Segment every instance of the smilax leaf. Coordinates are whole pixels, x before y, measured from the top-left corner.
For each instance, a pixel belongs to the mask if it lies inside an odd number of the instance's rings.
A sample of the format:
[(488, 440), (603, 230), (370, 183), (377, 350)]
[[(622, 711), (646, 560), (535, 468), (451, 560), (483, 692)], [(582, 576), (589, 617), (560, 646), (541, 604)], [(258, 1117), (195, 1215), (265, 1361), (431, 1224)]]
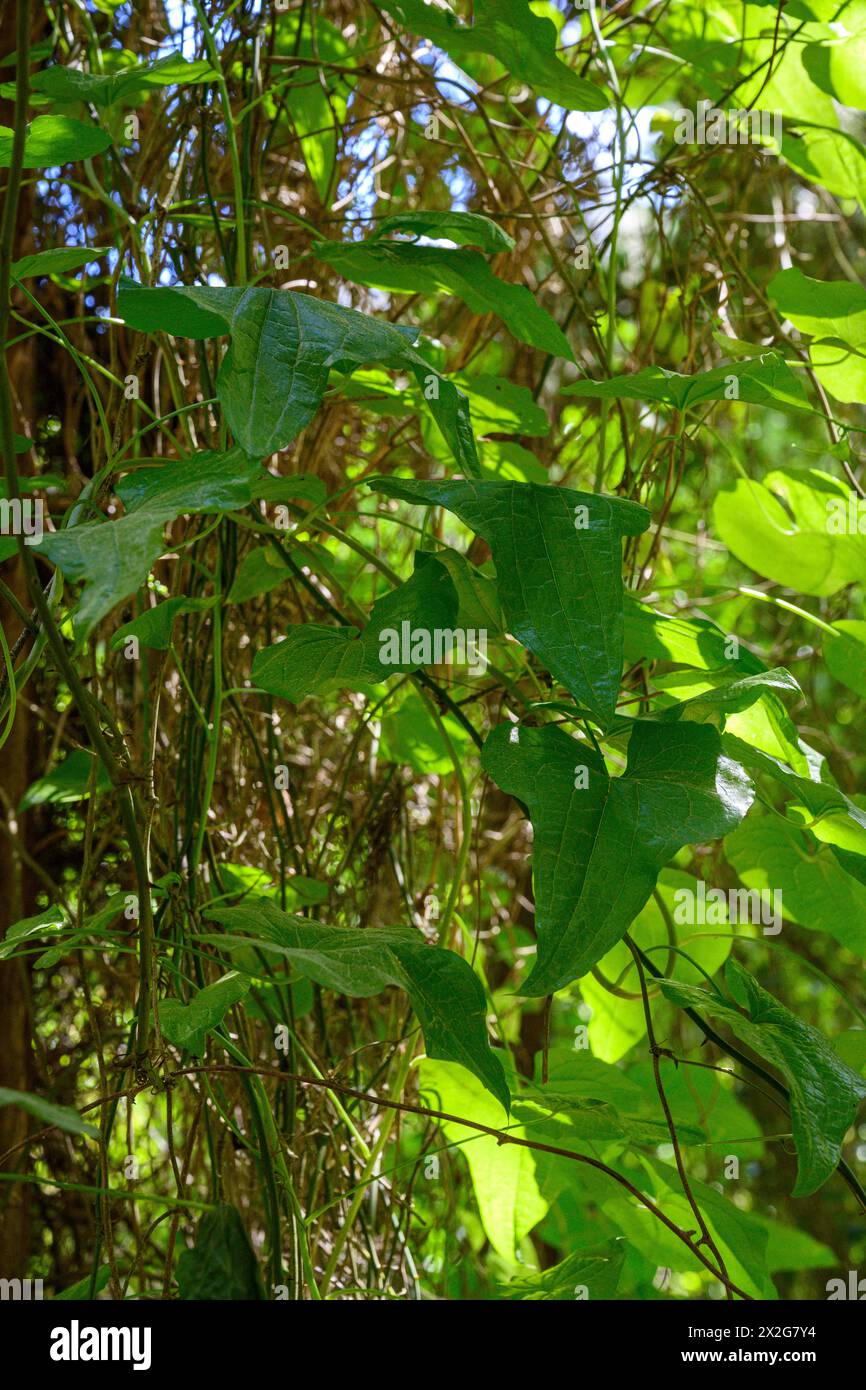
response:
[(176, 1277), (181, 1299), (201, 1301), (257, 1301), (265, 1298), (255, 1256), (238, 1210), (230, 1204), (221, 1204), (201, 1217), (197, 1230), (194, 1248), (182, 1251), (177, 1263)]
[(538, 950), (535, 966), (520, 992), (526, 995), (548, 995), (587, 973), (621, 938), (650, 896), (662, 867), (686, 844), (718, 838), (737, 825), (752, 803), (754, 789), (740, 766), (722, 754), (719, 735), (712, 726), (687, 723), (667, 726), (636, 720), (630, 737), (627, 769), (621, 777), (610, 778), (602, 758), (589, 744), (577, 742), (553, 724), (536, 729), (500, 724), (483, 745), (482, 764), (500, 787), (528, 806), (534, 833), (533, 872)]
[(411, 578), (373, 605), (367, 626), (360, 635), (354, 627), (312, 624), (290, 625), (285, 639), (256, 653), (251, 671), (253, 682), (270, 693), (296, 702), (336, 686), (355, 688), (359, 684), (380, 681), (397, 672), (419, 669), (423, 661), (383, 663), (380, 658), (382, 634), (391, 631), (399, 634), (405, 621), (413, 632), (449, 631), (454, 628), (458, 604), (455, 586), (445, 565), (425, 556), (426, 561)]
[(488, 1043), (486, 1023), (486, 1000), (482, 986), (468, 963), (454, 952), (428, 944), (420, 932), (410, 927), (381, 927), (359, 930), (323, 925), (282, 912), (266, 898), (233, 907), (210, 906), (204, 915), (235, 932), (249, 933), (262, 948), (276, 951), (289, 959), (298, 971), (322, 986), (353, 997), (371, 997), (392, 984), (407, 991), (423, 1030), (428, 1057), (460, 1063), (475, 1075), (485, 1088), (508, 1110), (511, 1096), (499, 1058)]
[(75, 615), (76, 635), (84, 639), (101, 619), (142, 584), (162, 549), (165, 524), (182, 514), (230, 511), (247, 505), (252, 499), (251, 486), (261, 467), (236, 449), (224, 455), (202, 453), (194, 459), (136, 472), (117, 487), (128, 514), (116, 520), (86, 523), (45, 534), (38, 548), (70, 579), (84, 581), (85, 588)]
[(543, 662), (551, 673), (606, 726), (614, 713), (621, 675), (623, 634), (622, 536), (640, 534), (649, 525), (649, 513), (635, 503), (552, 486), (512, 482), (476, 481), (441, 481), (419, 482), (376, 477), (369, 484), (375, 490), (413, 503), (444, 506), (489, 542), (507, 629)]
[(757, 983), (735, 960), (728, 961), (725, 974), (726, 982), (735, 1002), (748, 1012), (744, 1013), (716, 993), (668, 979), (660, 982), (663, 993), (672, 1002), (684, 1008), (691, 1007), (726, 1021), (736, 1036), (783, 1073), (789, 1089), (793, 1135), (798, 1157), (798, 1174), (793, 1196), (808, 1196), (818, 1190), (838, 1165), (843, 1140), (866, 1093), (866, 1081), (843, 1062), (823, 1035), (810, 1025), (803, 1022)]
[(148, 288), (122, 278), (118, 299), (118, 313), (131, 327), (149, 332), (162, 331), (195, 339), (230, 334), (233, 341), (222, 362), (216, 390), (236, 441), (251, 455), (261, 457), (284, 448), (298, 436), (319, 408), (332, 370), (345, 373), (370, 362), (409, 370), (417, 378), (433, 415), (460, 466), (470, 473), (479, 473), (466, 398), (414, 350), (417, 329), (397, 327), (342, 306), (294, 292), (261, 288), (196, 287)]
[(174, 1045), (197, 1056), (204, 1055), (207, 1033), (218, 1025), (230, 1008), (246, 995), (250, 981), (236, 972), (230, 972), (214, 983), (199, 991), (188, 1005), (176, 999), (167, 999), (159, 1005), (159, 1023), (162, 1034)]

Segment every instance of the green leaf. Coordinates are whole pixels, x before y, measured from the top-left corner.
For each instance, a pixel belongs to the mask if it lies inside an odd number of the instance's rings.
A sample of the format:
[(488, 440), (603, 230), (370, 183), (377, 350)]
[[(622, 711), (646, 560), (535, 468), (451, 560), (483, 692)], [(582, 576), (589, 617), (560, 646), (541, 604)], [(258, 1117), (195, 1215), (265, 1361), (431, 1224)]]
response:
[(261, 946), (286, 956), (301, 974), (336, 992), (365, 999), (393, 984), (407, 992), (423, 1029), (428, 1056), (458, 1062), (473, 1074), (508, 1112), (511, 1098), (499, 1057), (489, 1046), (486, 1024), (486, 1001), (483, 988), (467, 961), (452, 951), (429, 945), (417, 929), (400, 927), (380, 927), (363, 930), (325, 926), (282, 912), (266, 898), (235, 907), (209, 906), (204, 915), (229, 929), (252, 934)]
[(10, 958), (27, 942), (52, 936), (65, 931), (68, 927), (66, 916), (62, 908), (55, 906), (51, 906), (32, 916), (9, 926), (0, 944), (0, 959)]
[(94, 248), (69, 246), (52, 248), (26, 256), (12, 263), (10, 273), (13, 279), (19, 281), (29, 277), (54, 275), (77, 269), (81, 266), (93, 262), (106, 253), (107, 248), (101, 247)]
[(515, 1278), (503, 1290), (506, 1297), (529, 1301), (573, 1301), (578, 1298), (590, 1301), (615, 1299), (626, 1251), (626, 1243), (620, 1238), (585, 1251), (576, 1251), (557, 1264), (541, 1273), (527, 1273)]
[[(549, 434), (550, 422), (546, 411), (539, 406), (528, 387), (520, 385), (500, 376), (458, 373), (453, 378), (456, 386), (465, 393), (469, 402), (473, 425), (479, 435), (492, 434), (516, 434), (539, 437)], [(542, 469), (534, 455), (530, 455), (537, 468)], [(546, 482), (546, 475), (536, 481)]]
[[(513, 1113), (524, 1122), (528, 1133), (532, 1135), (540, 1117), (544, 1122), (545, 1134), (555, 1135), (553, 1142), (560, 1146), (567, 1146), (569, 1138), (593, 1142), (623, 1141), (631, 1144), (655, 1147), (670, 1142), (669, 1129), (664, 1119), (625, 1113), (603, 1096), (573, 1096), (553, 1083), (549, 1086), (527, 1089), (513, 1100)], [(700, 1144), (705, 1138), (704, 1132), (695, 1126), (683, 1125), (678, 1131), (679, 1142), (686, 1144)]]
[(236, 450), (226, 454), (203, 453), (195, 459), (140, 471), (124, 479), (117, 487), (128, 514), (113, 521), (86, 523), (44, 535), (37, 549), (59, 567), (67, 578), (84, 581), (84, 590), (75, 615), (76, 634), (82, 639), (122, 600), (140, 588), (162, 550), (165, 524), (183, 514), (229, 511), (244, 507), (252, 501), (251, 484), (260, 471), (259, 463)]
[[(62, 166), (68, 163), (90, 158), (106, 150), (112, 143), (109, 135), (94, 125), (87, 125), (69, 117), (45, 115), (36, 118), (30, 126), (25, 140), (23, 168), (37, 168)], [(0, 168), (8, 168), (11, 162), (13, 130), (0, 125)]]
[[(701, 684), (705, 687), (700, 692), (670, 704), (665, 704), (654, 713), (661, 722), (676, 722), (680, 720), (709, 721), (721, 726), (727, 716), (744, 711), (773, 692), (778, 691), (802, 696), (802, 691), (796, 679), (784, 668), (775, 668), (751, 675), (738, 677), (732, 671), (709, 672)], [(677, 690), (679, 672), (677, 677), (662, 678), (657, 687), (666, 693)]]
[(176, 1279), (181, 1298), (188, 1301), (260, 1301), (266, 1298), (260, 1276), (257, 1262), (240, 1214), (233, 1205), (222, 1204), (202, 1216), (197, 1229), (195, 1247), (181, 1251), (176, 1268)]
[(266, 593), (285, 584), (292, 574), (279, 552), (269, 544), (257, 546), (247, 552), (236, 572), (226, 599), (226, 603), (239, 604)]
[(803, 821), (807, 823), (811, 834), (831, 845), (836, 858), (849, 872), (866, 884), (866, 813), (829, 779), (824, 759), (807, 748), (806, 775), (791, 768), (785, 761), (747, 743), (732, 733), (726, 732), (722, 739), (725, 751), (742, 763), (751, 773), (768, 775), (794, 797)]
[(766, 669), (763, 663), (746, 648), (737, 643), (738, 653), (734, 658), (729, 636), (709, 620), (668, 615), (639, 602), (627, 593), (624, 597), (624, 659), (630, 663), (643, 659), (673, 662), (702, 670), (714, 670), (729, 664), (732, 670), (748, 674), (756, 674)]
[(288, 446), (312, 419), (322, 400), (332, 370), (345, 373), (368, 362), (406, 368), (415, 375), (431, 411), (459, 465), (469, 474), (479, 472), (466, 398), (413, 349), (418, 330), (398, 328), (342, 306), (291, 291), (210, 287), (147, 288), (122, 278), (118, 298), (118, 313), (133, 329), (199, 338), (232, 334), (232, 344), (221, 362), (216, 391), (236, 440), (250, 456), (263, 457)]
[(298, 500), (308, 501), (316, 507), (326, 500), (327, 488), (323, 480), (315, 476), (307, 474), (299, 474), (287, 476), (263, 473), (256, 484), (253, 492), (254, 498), (276, 503), (285, 503)]
[(447, 481), (413, 482), (379, 477), (368, 484), (376, 491), (417, 504), (439, 505), (454, 513), (489, 543), (496, 568), (498, 588), (508, 631), (520, 640), (574, 696), (606, 726), (614, 715), (622, 667), (622, 536), (642, 533), (649, 523), (649, 513), (634, 503), (552, 486), (486, 481)]
[(119, 628), (111, 639), (110, 646), (113, 651), (121, 648), (130, 636), (135, 636), (142, 645), (151, 649), (166, 651), (171, 644), (173, 627), (177, 618), (185, 613), (207, 611), (216, 601), (212, 598), (191, 598), (179, 596), (164, 601), (148, 609), (137, 618)]
[[(702, 1182), (690, 1173), (689, 1183), (704, 1218), (724, 1260), (730, 1278), (747, 1293), (761, 1300), (775, 1300), (777, 1293), (768, 1272), (768, 1233), (766, 1227), (750, 1213), (743, 1211), (714, 1187)], [(688, 1253), (682, 1243), (663, 1229), (651, 1212), (635, 1203), (617, 1196), (604, 1203), (603, 1210), (634, 1245), (656, 1265), (668, 1266), (675, 1270), (696, 1271), (704, 1269), (699, 1261)], [(693, 1229), (694, 1214), (684, 1194), (675, 1168), (651, 1155), (641, 1155), (641, 1163), (652, 1180), (654, 1200), (663, 1211), (683, 1229)]]
[(524, 0), (476, 0), (473, 26), (467, 26), (459, 22), (449, 8), (427, 4), (422, 0), (386, 0), (382, 8), (410, 32), (430, 39), (462, 68), (475, 54), (496, 58), (513, 80), (526, 82), (537, 94), (568, 110), (602, 111), (612, 103), (602, 88), (581, 77), (556, 56), (557, 30), (551, 19), (536, 14)]
[[(500, 787), (528, 805), (534, 833), (533, 872), (538, 950), (535, 966), (520, 992), (526, 995), (548, 995), (588, 972), (622, 936), (650, 896), (661, 869), (683, 845), (714, 839), (735, 828), (752, 803), (753, 789), (741, 767), (722, 754), (718, 733), (712, 727), (687, 723), (670, 726), (635, 720), (629, 743), (627, 771), (620, 777), (610, 778), (600, 755), (587, 743), (579, 743), (553, 724), (533, 729), (501, 724), (487, 737), (481, 763)], [(578, 779), (577, 768), (587, 769)]]
[(155, 88), (163, 86), (197, 84), (216, 80), (217, 74), (205, 60), (186, 60), (181, 53), (171, 53), (155, 60), (122, 67), (111, 73), (91, 73), (61, 65), (53, 65), (34, 75), (30, 81), (31, 89), (59, 102), (84, 102), (100, 107), (122, 102), (134, 105)]
[(35, 1095), (0, 1086), (0, 1107), (12, 1105), (24, 1110), (45, 1125), (53, 1126), (71, 1134), (83, 1135), (98, 1139), (99, 1131), (82, 1119), (78, 1112), (69, 1107), (58, 1105)]
[(433, 239), (448, 239), (460, 245), (472, 245), (489, 254), (512, 250), (515, 245), (514, 239), (488, 217), (477, 213), (454, 211), (415, 210), (394, 214), (383, 219), (377, 224), (373, 240), (377, 240), (395, 233), (405, 233), (419, 237), (423, 236)]
[(769, 283), (767, 291), (780, 313), (801, 332), (812, 337), (809, 355), (818, 378), (836, 400), (848, 403), (866, 402), (866, 290), (862, 285), (848, 281), (824, 281), (807, 277), (794, 267), (778, 273)]
[[(500, 1145), (496, 1139), (450, 1121), (439, 1121), (444, 1134), (467, 1159), (484, 1231), (495, 1251), (510, 1264), (514, 1264), (522, 1241), (547, 1213), (549, 1203), (539, 1188), (534, 1155), (531, 1150), (518, 1145)], [(501, 1127), (501, 1111), (472, 1076), (446, 1063), (424, 1060), (420, 1068), (421, 1099), (432, 1108), (496, 1128)], [(516, 1137), (524, 1137), (523, 1128), (510, 1124), (508, 1132)]]
[[(661, 872), (655, 889), (629, 928), (630, 939), (657, 963), (664, 966), (665, 973), (689, 983), (697, 983), (720, 968), (729, 954), (730, 941), (708, 933), (702, 926), (679, 921), (678, 907), (681, 902), (693, 902), (699, 885), (696, 877), (669, 866)], [(587, 1028), (587, 1040), (594, 1056), (610, 1063), (619, 1062), (646, 1034), (646, 1022), (637, 969), (629, 948), (620, 940), (599, 960), (597, 975), (587, 974), (580, 980), (580, 994), (592, 1012)], [(629, 997), (623, 998), (607, 989), (601, 981), (616, 981)], [(656, 1029), (664, 1028), (664, 1020), (657, 1015), (666, 1008), (656, 1003)], [(728, 913), (725, 908), (719, 930), (725, 932)], [(673, 952), (676, 946), (686, 953)]]
[(808, 930), (826, 933), (861, 959), (866, 959), (866, 886), (844, 870), (830, 846), (815, 843), (810, 833), (776, 815), (758, 815), (753, 813), (725, 841), (725, 855), (741, 881), (750, 889), (781, 892), (784, 917)]
[[(336, 687), (354, 688), (383, 680), (398, 672), (412, 671), (433, 663), (430, 659), (414, 659), (414, 640), (426, 638), (430, 654), (435, 656), (434, 639), (438, 633), (442, 650), (447, 651), (441, 636), (454, 630), (458, 605), (457, 594), (447, 566), (428, 553), (419, 552), (420, 563), (413, 576), (373, 605), (368, 624), (360, 634), (355, 628), (303, 624), (289, 626), (285, 640), (255, 652), (251, 674), (253, 681), (267, 692), (296, 702)], [(383, 661), (381, 655), (392, 644), (398, 649), (394, 654), (411, 658)], [(401, 641), (406, 623), (413, 636), (412, 643)], [(391, 634), (396, 634), (396, 643), (392, 643)]]
[(798, 1157), (798, 1174), (793, 1196), (807, 1196), (817, 1191), (834, 1171), (840, 1158), (843, 1139), (866, 1093), (866, 1081), (843, 1062), (823, 1035), (792, 1013), (765, 990), (735, 960), (729, 960), (724, 976), (735, 1002), (749, 1011), (745, 1014), (719, 996), (704, 989), (667, 980), (659, 982), (664, 995), (674, 1003), (726, 1021), (738, 1038), (781, 1072), (789, 1087), (793, 1135)]
[(102, 1265), (98, 1270), (94, 1279), (90, 1274), (61, 1292), (54, 1295), (54, 1301), (82, 1301), (102, 1292), (108, 1284), (111, 1274), (110, 1265)]
[[(95, 755), (84, 749), (74, 749), (49, 772), (30, 784), (20, 802), (19, 810), (23, 811), (42, 804), (66, 804), (85, 800), (89, 796), (90, 779)], [(95, 783), (96, 793), (107, 790), (112, 785), (105, 767), (100, 763)]]
[(712, 514), (717, 534), (737, 559), (760, 575), (805, 594), (828, 597), (850, 583), (866, 581), (866, 537), (848, 533), (844, 528), (849, 496), (848, 490), (832, 476), (815, 469), (801, 470), (775, 469), (762, 482), (742, 478), (716, 496)]
[[(310, 13), (308, 21), (304, 23), (305, 11), (301, 9), (293, 14), (285, 14), (275, 27), (277, 52), (308, 60), (293, 77), (286, 91), (286, 103), (307, 169), (322, 202), (326, 202), (330, 193), (335, 165), (340, 127), (345, 119), (350, 89), (354, 81), (347, 69), (352, 50), (340, 30), (325, 19), (321, 13)], [(313, 66), (313, 60), (321, 66)]]
[(783, 135), (781, 153), (784, 160), (794, 169), (806, 177), (842, 197), (857, 199), (861, 206), (866, 205), (866, 149), (860, 141), (846, 131), (798, 120), (796, 134), (791, 130), (786, 130)]
[(824, 658), (828, 669), (833, 676), (862, 699), (866, 699), (866, 623), (862, 620), (839, 620), (832, 625), (839, 636), (835, 639), (827, 637), (824, 642)]
[(623, 376), (604, 381), (581, 380), (563, 388), (561, 394), (583, 398), (632, 399), (646, 402), (666, 404), (679, 411), (695, 408), (709, 401), (735, 400), (787, 410), (802, 411), (811, 409), (802, 385), (781, 356), (774, 352), (768, 352), (755, 359), (730, 363), (691, 375), (673, 372), (660, 367), (651, 367), (633, 375)]
[(228, 973), (212, 984), (198, 991), (189, 1004), (184, 1004), (178, 999), (165, 999), (159, 1005), (159, 1024), (162, 1035), (177, 1047), (199, 1057), (204, 1056), (207, 1034), (221, 1023), (226, 1013), (245, 996), (249, 988), (249, 980), (236, 971)]
[[(414, 690), (409, 690), (395, 707), (383, 718), (381, 745), (384, 758), (407, 765), (423, 776), (454, 774), (454, 760), (437, 722), (427, 702)], [(438, 717), (457, 757), (462, 760), (468, 757), (473, 746), (464, 726), (449, 712), (443, 711)]]
[(314, 254), (349, 281), (395, 293), (426, 294), (438, 291), (457, 296), (477, 315), (492, 313), (499, 317), (516, 339), (549, 354), (573, 360), (570, 345), (558, 325), (540, 305), (527, 287), (506, 282), (493, 274), (483, 256), (474, 250), (444, 248), (377, 240), (350, 243), (318, 242), (313, 247)]

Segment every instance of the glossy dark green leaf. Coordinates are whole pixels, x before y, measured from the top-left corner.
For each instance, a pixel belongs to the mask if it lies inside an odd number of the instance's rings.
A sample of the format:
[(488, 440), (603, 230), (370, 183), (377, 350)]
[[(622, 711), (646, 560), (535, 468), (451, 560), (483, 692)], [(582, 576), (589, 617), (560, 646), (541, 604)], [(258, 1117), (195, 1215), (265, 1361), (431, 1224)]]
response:
[[(67, 116), (42, 115), (36, 118), (29, 127), (25, 141), (23, 163), (23, 168), (40, 168), (60, 166), (90, 158), (106, 150), (111, 144), (111, 137), (97, 126), (85, 124)], [(9, 167), (11, 161), (13, 134), (12, 129), (0, 125), (0, 168)]]
[(486, 1024), (487, 1005), (484, 990), (468, 963), (453, 951), (429, 945), (421, 933), (409, 927), (380, 927), (363, 930), (325, 926), (282, 912), (266, 898), (233, 907), (210, 906), (204, 914), (234, 932), (248, 933), (264, 947), (287, 957), (299, 972), (325, 987), (353, 997), (369, 997), (392, 985), (406, 990), (423, 1029), (428, 1056), (457, 1063), (470, 1070), (507, 1111), (511, 1098), (499, 1058), (489, 1045)]
[[(26, 810), (38, 805), (73, 803), (88, 798), (95, 755), (86, 749), (74, 749), (59, 761), (55, 767), (30, 784), (20, 802), (19, 810)], [(97, 793), (108, 789), (112, 785), (104, 767), (100, 762), (94, 786)]]
[(180, 515), (234, 510), (248, 505), (252, 499), (251, 486), (261, 466), (237, 449), (225, 455), (205, 453), (194, 459), (140, 471), (127, 477), (117, 488), (128, 514), (116, 520), (86, 523), (45, 534), (37, 549), (61, 569), (68, 579), (84, 581), (84, 590), (75, 614), (76, 634), (83, 639), (116, 604), (140, 587), (163, 548), (163, 535), (166, 524)]
[(652, 367), (630, 376), (622, 376), (603, 381), (581, 380), (563, 388), (563, 394), (583, 398), (633, 399), (653, 403), (662, 403), (681, 411), (697, 407), (709, 401), (736, 400), (788, 410), (802, 411), (811, 409), (803, 386), (781, 356), (773, 351), (755, 359), (730, 363), (705, 371), (689, 375), (670, 371), (660, 367)]
[(527, 995), (549, 995), (589, 971), (622, 936), (648, 899), (662, 868), (683, 845), (716, 839), (736, 827), (754, 799), (751, 784), (740, 766), (722, 754), (719, 736), (711, 726), (686, 723), (668, 726), (636, 720), (630, 738), (626, 772), (611, 779), (599, 754), (587, 742), (579, 742), (551, 724), (538, 729), (500, 724), (483, 745), (482, 764), (500, 787), (528, 806), (533, 828), (533, 873), (538, 951), (535, 966), (520, 991)]
[(12, 278), (19, 281), (31, 277), (66, 273), (97, 260), (106, 253), (106, 248), (102, 247), (93, 248), (69, 246), (51, 248), (24, 257), (12, 263), (10, 270)]
[(118, 313), (132, 327), (148, 332), (163, 331), (196, 339), (230, 334), (233, 339), (220, 367), (216, 390), (236, 440), (250, 456), (263, 457), (289, 445), (318, 411), (332, 370), (345, 373), (369, 362), (407, 369), (416, 377), (435, 420), (460, 466), (470, 474), (479, 472), (467, 401), (449, 380), (436, 371), (413, 347), (419, 331), (397, 327), (347, 308), (292, 291), (210, 287), (148, 288), (123, 279), (118, 296)]
[[(270, 693), (295, 702), (338, 686), (351, 688), (383, 680), (398, 672), (413, 671), (430, 662), (412, 657), (415, 634), (427, 634), (431, 653), (435, 649), (435, 634), (447, 634), (455, 629), (458, 606), (457, 593), (447, 566), (432, 555), (425, 556), (411, 578), (378, 601), (371, 610), (368, 625), (359, 633), (355, 627), (311, 624), (290, 625), (284, 640), (256, 652), (251, 671), (253, 682)], [(397, 634), (395, 655), (400, 659), (382, 660), (382, 654), (389, 655), (393, 640), (389, 634)], [(412, 636), (404, 642), (404, 624)], [(449, 650), (440, 636), (441, 651)]]
[(160, 1032), (170, 1042), (180, 1049), (201, 1058), (205, 1051), (207, 1034), (221, 1023), (226, 1013), (245, 996), (249, 988), (249, 980), (237, 972), (229, 972), (214, 983), (198, 991), (187, 1005), (175, 997), (164, 1000), (158, 1006)]
[(774, 691), (802, 697), (802, 691), (796, 679), (783, 667), (738, 677), (734, 671), (708, 672), (709, 688), (695, 695), (659, 709), (655, 715), (661, 722), (675, 722), (681, 720), (705, 720), (721, 725), (727, 715), (744, 711)]
[(866, 1093), (866, 1081), (839, 1058), (826, 1038), (780, 1003), (734, 960), (729, 960), (724, 977), (733, 998), (746, 1014), (714, 992), (668, 980), (660, 982), (664, 995), (673, 1002), (725, 1021), (737, 1037), (780, 1071), (789, 1087), (793, 1135), (798, 1157), (798, 1174), (793, 1196), (808, 1196), (818, 1190), (835, 1170), (841, 1154), (842, 1142)]
[(448, 239), (460, 245), (474, 246), (486, 253), (491, 254), (514, 249), (515, 240), (490, 218), (477, 213), (453, 211), (413, 210), (393, 214), (383, 219), (376, 225), (375, 239), (402, 233), (434, 239)]
[(562, 331), (525, 285), (510, 283), (494, 275), (484, 257), (474, 250), (444, 248), (381, 240), (369, 240), (358, 242), (318, 242), (314, 248), (316, 256), (330, 265), (344, 278), (358, 284), (403, 294), (442, 292), (458, 296), (473, 313), (480, 315), (491, 313), (500, 318), (515, 338), (552, 355), (572, 359), (571, 349)]
[(147, 95), (150, 90), (159, 87), (214, 81), (217, 75), (206, 60), (186, 60), (181, 53), (171, 53), (157, 59), (121, 67), (111, 73), (95, 73), (57, 64), (33, 75), (30, 88), (58, 102), (84, 102), (101, 107), (121, 102), (134, 104)]
[(640, 534), (649, 524), (649, 512), (627, 501), (550, 486), (488, 481), (442, 481), (418, 482), (379, 478), (369, 484), (376, 491), (417, 504), (444, 506), (489, 542), (507, 629), (541, 660), (553, 675), (606, 726), (613, 716), (621, 677), (623, 620), (622, 536)]
[(42, 1126), (53, 1126), (67, 1133), (95, 1138), (99, 1138), (99, 1131), (91, 1124), (86, 1123), (75, 1109), (65, 1106), (56, 1104), (34, 1094), (22, 1092), (4, 1087), (0, 1087), (0, 1107), (15, 1106), (24, 1110), (37, 1119)]
[(626, 1241), (618, 1239), (586, 1251), (578, 1250), (541, 1273), (529, 1272), (514, 1279), (502, 1289), (506, 1297), (529, 1301), (611, 1300), (615, 1298), (626, 1253)]
[(138, 617), (118, 628), (110, 641), (112, 651), (121, 648), (130, 636), (136, 637), (140, 644), (151, 649), (165, 651), (170, 647), (175, 620), (185, 613), (206, 611), (213, 606), (214, 599), (176, 597), (165, 600), (148, 609)]

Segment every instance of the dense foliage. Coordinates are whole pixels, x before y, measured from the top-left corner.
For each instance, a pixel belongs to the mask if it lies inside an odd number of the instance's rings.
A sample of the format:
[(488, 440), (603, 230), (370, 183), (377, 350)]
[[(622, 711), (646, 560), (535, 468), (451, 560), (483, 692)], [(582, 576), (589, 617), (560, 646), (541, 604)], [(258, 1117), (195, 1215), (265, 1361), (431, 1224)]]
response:
[(859, 735), (866, 697), (866, 491), (863, 474), (866, 7), (863, 0), (571, 3), (560, 0), (284, 0), (279, 4), (18, 0), (0, 86), (5, 203), (0, 239), (0, 430), (5, 466), (1, 577), (0, 1276), (41, 1278), (54, 1295), (198, 1299), (749, 1299), (846, 1297), (866, 1252), (866, 993), (866, 759)]

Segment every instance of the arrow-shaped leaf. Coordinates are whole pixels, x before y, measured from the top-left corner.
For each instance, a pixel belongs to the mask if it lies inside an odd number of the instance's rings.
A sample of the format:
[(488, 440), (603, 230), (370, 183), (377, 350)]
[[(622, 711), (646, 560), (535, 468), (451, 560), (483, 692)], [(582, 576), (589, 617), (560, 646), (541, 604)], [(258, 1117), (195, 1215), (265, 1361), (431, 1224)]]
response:
[[(421, 551), (423, 562), (410, 579), (373, 605), (367, 627), (359, 634), (356, 628), (305, 624), (288, 626), (286, 639), (255, 653), (251, 674), (254, 682), (270, 693), (296, 702), (336, 686), (351, 688), (382, 680), (400, 671), (412, 671), (432, 662), (412, 659), (412, 642), (402, 642), (404, 622), (415, 636), (427, 634), (431, 653), (434, 649), (433, 635), (437, 630), (444, 650), (441, 634), (453, 630), (458, 608), (457, 593), (447, 566)], [(409, 660), (382, 660), (383, 641), (399, 648), (405, 646)]]
[(252, 480), (259, 474), (260, 465), (237, 449), (223, 455), (204, 453), (193, 459), (135, 473), (117, 486), (128, 513), (117, 520), (90, 522), (45, 534), (36, 550), (50, 559), (70, 580), (84, 580), (85, 588), (75, 615), (76, 634), (83, 639), (113, 607), (140, 587), (162, 549), (165, 524), (182, 514), (235, 510), (250, 503)]
[(235, 438), (248, 454), (262, 457), (286, 447), (297, 437), (319, 408), (332, 370), (347, 373), (362, 365), (376, 363), (411, 371), (421, 386), (430, 410), (462, 469), (473, 475), (479, 472), (466, 398), (413, 348), (417, 329), (397, 327), (339, 305), (294, 292), (261, 288), (198, 287), (148, 288), (123, 278), (118, 295), (118, 314), (131, 326), (146, 332), (163, 331), (195, 339), (230, 334), (233, 341), (221, 364), (216, 390)]
[(619, 941), (652, 892), (661, 869), (683, 845), (716, 839), (735, 827), (751, 805), (754, 790), (740, 766), (722, 754), (718, 732), (708, 725), (685, 724), (665, 725), (636, 720), (631, 733), (626, 772), (611, 779), (601, 756), (590, 745), (579, 743), (552, 724), (539, 728), (499, 725), (483, 745), (482, 764), (499, 786), (528, 806), (534, 830), (533, 871), (538, 949), (536, 964), (521, 993), (545, 996), (585, 974)]
[(235, 932), (250, 933), (260, 945), (286, 956), (299, 972), (327, 988), (355, 997), (369, 997), (392, 985), (406, 990), (421, 1024), (429, 1057), (460, 1063), (478, 1078), (487, 1090), (509, 1110), (510, 1094), (501, 1062), (489, 1044), (486, 1025), (486, 999), (482, 985), (467, 962), (453, 951), (429, 945), (419, 931), (406, 927), (385, 927), (362, 930), (325, 926), (283, 912), (267, 899), (258, 899), (235, 907), (211, 906), (204, 915)]
[(866, 1081), (841, 1060), (825, 1037), (810, 1025), (801, 1020), (765, 990), (734, 960), (728, 962), (725, 974), (727, 985), (736, 1002), (749, 1012), (743, 1013), (716, 993), (668, 979), (661, 982), (662, 991), (673, 1003), (724, 1019), (739, 1038), (782, 1073), (789, 1087), (793, 1135), (798, 1157), (798, 1174), (793, 1196), (809, 1196), (821, 1187), (838, 1165), (843, 1140), (866, 1093)]
[(187, 1005), (176, 999), (167, 999), (159, 1005), (160, 1032), (174, 1045), (197, 1056), (204, 1055), (207, 1032), (218, 1026), (230, 1008), (241, 1000), (249, 989), (249, 980), (235, 971), (227, 974), (213, 984), (201, 989)]
[(490, 544), (508, 630), (541, 660), (552, 674), (606, 726), (614, 714), (622, 667), (623, 623), (622, 536), (640, 534), (649, 525), (649, 512), (635, 503), (556, 487), (529, 483), (482, 481), (441, 481), (421, 482), (376, 478), (369, 484), (374, 490), (418, 504), (439, 505), (455, 513)]

